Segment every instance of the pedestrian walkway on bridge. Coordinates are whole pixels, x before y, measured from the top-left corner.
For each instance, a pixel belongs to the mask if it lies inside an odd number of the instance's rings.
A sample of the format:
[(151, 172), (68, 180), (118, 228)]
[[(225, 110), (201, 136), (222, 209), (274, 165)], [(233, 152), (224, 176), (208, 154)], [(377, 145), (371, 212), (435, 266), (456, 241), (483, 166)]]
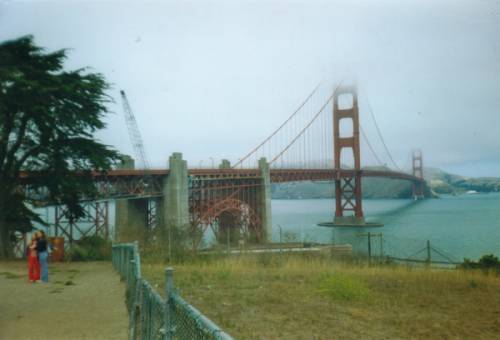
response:
[(29, 283), (27, 277), (27, 264), (23, 261), (0, 262), (0, 339), (127, 339), (128, 321), (128, 315), (125, 303), (125, 285), (121, 282), (118, 274), (113, 269), (110, 262), (101, 262), (57, 263), (51, 264), (49, 269), (50, 283)]

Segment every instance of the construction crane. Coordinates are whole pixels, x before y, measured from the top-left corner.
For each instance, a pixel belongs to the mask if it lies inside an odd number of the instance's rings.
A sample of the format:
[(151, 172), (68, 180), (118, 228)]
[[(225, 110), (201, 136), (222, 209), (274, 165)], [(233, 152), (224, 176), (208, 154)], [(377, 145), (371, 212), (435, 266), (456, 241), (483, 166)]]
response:
[(150, 170), (150, 164), (147, 156), (139, 129), (134, 115), (132, 111), (125, 93), (122, 89), (120, 91), (124, 112), (125, 118), (129, 134), (136, 158), (140, 163), (141, 168), (145, 170)]
[[(131, 141), (134, 150), (135, 156), (139, 162), (143, 170), (143, 177), (141, 181), (144, 186), (144, 191), (142, 194), (146, 196), (152, 192), (154, 184), (152, 176), (150, 172), (150, 163), (148, 159), (139, 129), (134, 115), (124, 91), (120, 90), (126, 123)], [(150, 241), (154, 236), (152, 232), (157, 226), (156, 220), (157, 202), (153, 200), (147, 200), (148, 208), (148, 212), (147, 225), (148, 231), (146, 235)]]

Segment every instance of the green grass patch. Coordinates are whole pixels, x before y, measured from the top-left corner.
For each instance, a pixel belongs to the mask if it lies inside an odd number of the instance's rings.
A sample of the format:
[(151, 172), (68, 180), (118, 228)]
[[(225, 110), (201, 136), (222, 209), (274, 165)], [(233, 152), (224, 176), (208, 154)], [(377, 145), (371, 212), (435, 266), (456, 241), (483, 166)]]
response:
[(370, 291), (366, 284), (356, 277), (338, 273), (322, 277), (318, 282), (317, 287), (317, 292), (322, 295), (327, 296), (336, 301), (367, 301), (370, 297)]
[(52, 289), (52, 290), (48, 292), (51, 294), (58, 294), (63, 292), (63, 289), (61, 288), (54, 288), (56, 289)]
[(6, 279), (17, 279), (22, 277), (25, 275), (21, 275), (10, 272), (0, 272), (0, 275), (4, 275)]

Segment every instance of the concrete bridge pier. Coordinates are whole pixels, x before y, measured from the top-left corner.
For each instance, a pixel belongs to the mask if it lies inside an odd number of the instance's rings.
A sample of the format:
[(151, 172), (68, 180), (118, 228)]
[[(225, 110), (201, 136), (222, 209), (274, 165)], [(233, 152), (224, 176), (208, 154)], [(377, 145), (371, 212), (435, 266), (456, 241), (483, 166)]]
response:
[(182, 159), (182, 153), (173, 153), (169, 158), (169, 175), (165, 180), (163, 186), (163, 203), (159, 205), (157, 215), (161, 220), (160, 224), (164, 241), (168, 241), (170, 237), (188, 231), (190, 226), (189, 213), (189, 196), (188, 175), (187, 162)]
[(120, 199), (115, 201), (115, 231), (116, 235), (115, 239), (120, 242), (127, 242), (138, 241), (142, 244), (144, 242), (148, 228), (148, 199), (142, 198), (136, 199)]
[(231, 169), (231, 165), (230, 161), (226, 159), (222, 159), (220, 165), (219, 164), (219, 169)]
[[(165, 246), (176, 247), (179, 242), (188, 242), (188, 235), (191, 231), (189, 204), (189, 179), (187, 163), (182, 157), (182, 153), (173, 153), (169, 159), (169, 172), (163, 181), (162, 198), (157, 200), (151, 205), (151, 197), (121, 199), (116, 201), (116, 222), (117, 240), (124, 242), (138, 240), (143, 243), (149, 240), (150, 226), (156, 226), (155, 234)], [(271, 205), (271, 176), (269, 164), (265, 158), (261, 158), (258, 163), (261, 185), (253, 188), (251, 193), (246, 193), (247, 202), (256, 214), (261, 225), (260, 240), (266, 243), (271, 237), (272, 226)], [(232, 226), (236, 223), (229, 212), (221, 217), (222, 229), (226, 226)], [(220, 166), (221, 169), (231, 169), (229, 161), (224, 160)], [(155, 208), (154, 214), (151, 213), (151, 206)]]
[(120, 162), (117, 166), (117, 169), (122, 170), (131, 170), (135, 169), (135, 161), (131, 156), (127, 155), (123, 155), (120, 160)]
[[(165, 179), (163, 185), (163, 195), (162, 199), (157, 199), (154, 203), (155, 211), (153, 217), (151, 210), (150, 198), (129, 198), (116, 200), (115, 205), (115, 213), (116, 239), (121, 242), (127, 242), (137, 240), (142, 243), (147, 240), (149, 230), (152, 224), (156, 225), (157, 235), (166, 243), (171, 239), (178, 238), (181, 233), (189, 230), (189, 222), (188, 179), (187, 162), (183, 160), (181, 153), (173, 153), (169, 160), (169, 175)], [(134, 163), (132, 159), (128, 157), (120, 169), (129, 169)], [(155, 221), (151, 221), (152, 217)]]
[[(128, 198), (124, 199), (117, 199), (115, 202), (115, 240), (121, 242), (131, 242), (136, 240), (140, 242), (144, 242), (148, 225), (148, 199), (142, 198)], [(118, 166), (118, 169), (123, 170), (133, 170), (135, 167), (135, 162), (133, 158), (127, 155), (123, 155), (121, 162)]]
[(259, 215), (262, 225), (262, 242), (266, 242), (271, 239), (272, 227), (271, 195), (271, 182), (270, 167), (265, 157), (262, 157), (258, 162), (258, 166), (262, 179), (262, 185), (259, 191)]

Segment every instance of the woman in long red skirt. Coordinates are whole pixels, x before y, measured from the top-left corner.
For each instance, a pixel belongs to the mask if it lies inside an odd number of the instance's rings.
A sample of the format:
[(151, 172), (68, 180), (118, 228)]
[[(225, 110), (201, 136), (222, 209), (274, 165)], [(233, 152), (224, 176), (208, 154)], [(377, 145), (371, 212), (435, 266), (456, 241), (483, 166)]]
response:
[(37, 242), (35, 237), (32, 237), (32, 238), (27, 250), (28, 254), (28, 269), (29, 281), (32, 282), (36, 282), (40, 280), (40, 266), (38, 258), (38, 254), (36, 248)]

